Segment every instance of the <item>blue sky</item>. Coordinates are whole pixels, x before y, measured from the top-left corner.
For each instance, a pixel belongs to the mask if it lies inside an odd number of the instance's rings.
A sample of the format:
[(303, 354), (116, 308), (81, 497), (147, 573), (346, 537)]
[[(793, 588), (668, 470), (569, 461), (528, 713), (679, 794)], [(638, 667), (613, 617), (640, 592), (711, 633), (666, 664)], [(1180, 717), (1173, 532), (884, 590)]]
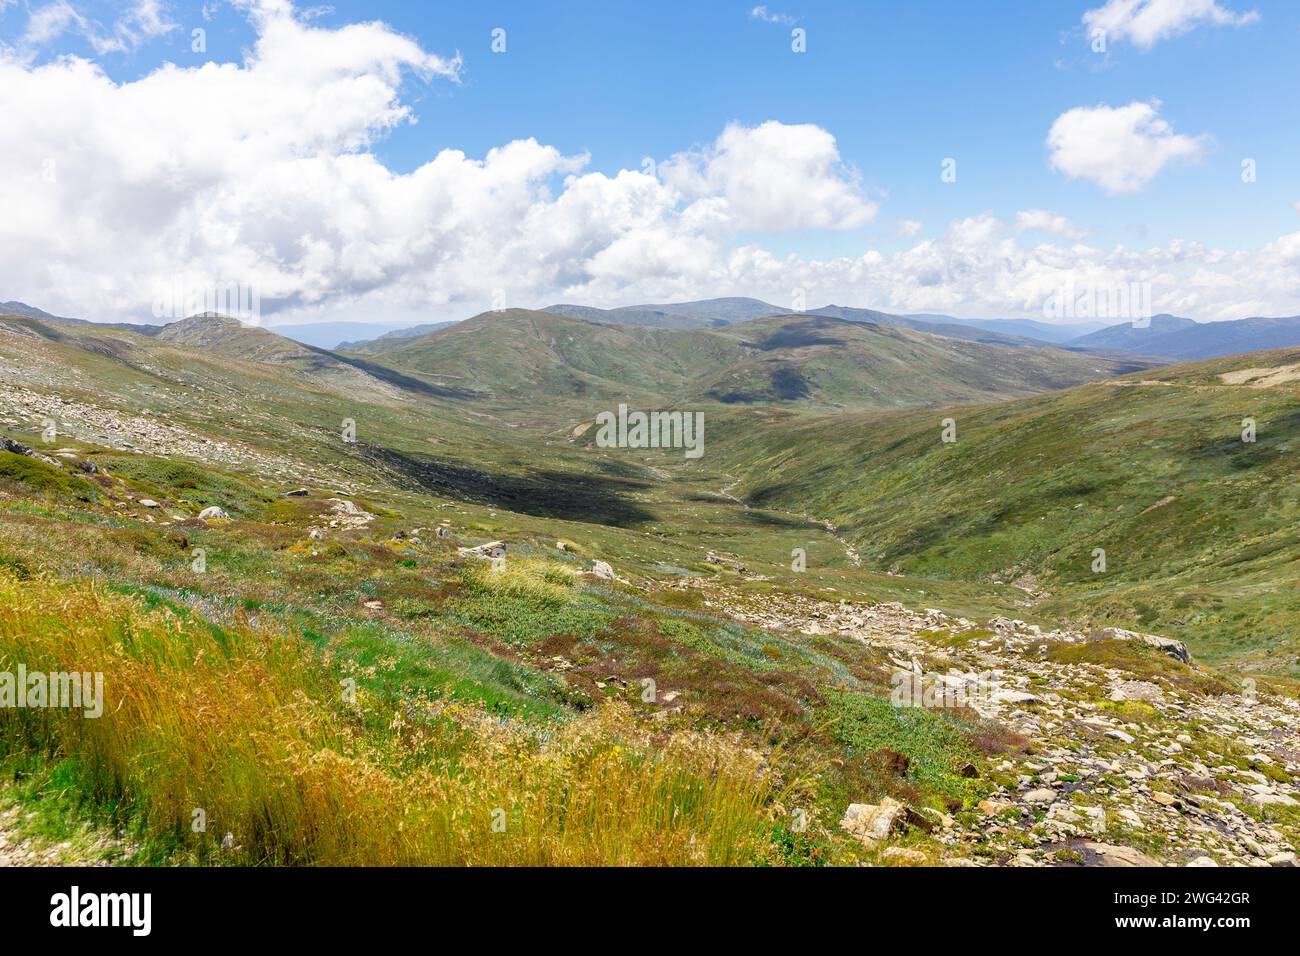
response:
[[(1069, 220), (1068, 232), (1109, 253), (1198, 242), (1224, 253), (1252, 254), (1300, 228), (1300, 125), (1294, 100), (1300, 81), (1300, 5), (1280, 0), (1161, 0), (1172, 7), (1213, 8), (1213, 16), (1178, 21), (1147, 46), (1130, 36), (1112, 36), (1105, 54), (1093, 53), (1083, 15), (1106, 0), (1042, 3), (1033, 0), (769, 3), (756, 17), (753, 2), (663, 3), (362, 3), (343, 0), (297, 20), (322, 32), (376, 19), (440, 58), (461, 57), (454, 80), (403, 68), (398, 94), (414, 120), (374, 130), (367, 151), (393, 175), (411, 174), (444, 150), (458, 150), (474, 161), (511, 141), (533, 139), (567, 157), (587, 156), (583, 174), (640, 170), (645, 156), (660, 162), (687, 151), (711, 149), (729, 123), (751, 130), (765, 123), (816, 127), (834, 137), (838, 173), (875, 212), (866, 222), (845, 216), (831, 228), (795, 223), (784, 229), (737, 220), (726, 240), (730, 248), (757, 245), (774, 257), (820, 261), (877, 251), (890, 257), (946, 232), (953, 222), (987, 213), (1008, 224), (1023, 210), (1045, 210)], [(70, 53), (91, 59), (114, 84), (130, 85), (167, 63), (190, 70), (208, 61), (241, 65), (254, 49), (261, 29), (246, 9), (218, 3), (161, 2), (151, 14), (172, 29), (131, 29), (120, 49), (102, 50), (135, 3), (68, 3), (79, 19), (40, 44), (23, 43), (45, 0), (10, 0), (0, 12), (0, 39), (30, 70)], [(1074, 108), (1117, 107), (1150, 103), (1155, 119), (1188, 147), (1130, 190), (1107, 189), (1094, 173), (1073, 177), (1053, 165), (1047, 138), (1059, 116)], [(953, 312), (987, 312), (997, 302), (954, 300)], [(957, 161), (957, 182), (940, 182), (940, 163), (949, 156)], [(194, 27), (207, 30), (206, 54), (190, 51)], [(791, 52), (791, 30), (806, 30), (807, 53)], [(492, 53), (492, 30), (505, 29), (506, 52)], [(1242, 182), (1242, 160), (1255, 160), (1256, 181)], [(640, 279), (627, 287), (630, 296), (655, 291)], [(564, 189), (561, 170), (545, 186), (556, 195)], [(1000, 311), (1033, 313), (1011, 301)], [(1265, 298), (1243, 307), (1286, 304)]]

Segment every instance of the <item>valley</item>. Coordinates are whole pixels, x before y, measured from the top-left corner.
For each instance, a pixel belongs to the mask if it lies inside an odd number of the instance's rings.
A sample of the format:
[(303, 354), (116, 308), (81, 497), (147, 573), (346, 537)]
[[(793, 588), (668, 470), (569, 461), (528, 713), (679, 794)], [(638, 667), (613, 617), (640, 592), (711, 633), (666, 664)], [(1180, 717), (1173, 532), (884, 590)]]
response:
[[(194, 316), (155, 334), (0, 315), (0, 583), (6, 660), (44, 661), (50, 671), (88, 660), (107, 674), (108, 717), (88, 727), (56, 712), (6, 712), (6, 796), (30, 821), (10, 836), (37, 854), (66, 841), (103, 863), (1008, 865), (1287, 864), (1298, 834), (1295, 454), (1300, 384), (1282, 371), (1300, 362), (1294, 349), (1177, 366), (1037, 345), (1002, 345), (832, 316), (788, 315), (678, 330), (513, 310), (335, 353), (212, 316)], [(703, 412), (705, 452), (599, 447), (591, 423), (618, 405)], [(994, 673), (994, 700), (893, 707), (900, 672), (916, 668), (926, 686), (958, 690)], [(1182, 643), (1191, 660), (1177, 660), (1143, 634)], [(506, 548), (503, 568), (479, 555), (494, 541)], [(1245, 417), (1256, 420), (1256, 442), (1240, 441)], [(941, 441), (942, 419), (956, 421), (956, 442)], [(1095, 548), (1106, 550), (1107, 571), (1092, 572)], [(196, 807), (211, 826), (190, 829)]]

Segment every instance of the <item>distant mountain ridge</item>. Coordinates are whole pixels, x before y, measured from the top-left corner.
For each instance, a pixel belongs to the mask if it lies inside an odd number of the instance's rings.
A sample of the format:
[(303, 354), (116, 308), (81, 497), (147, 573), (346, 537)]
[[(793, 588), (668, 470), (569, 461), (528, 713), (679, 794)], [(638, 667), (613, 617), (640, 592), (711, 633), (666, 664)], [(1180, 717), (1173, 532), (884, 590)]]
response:
[(1213, 323), (1198, 323), (1190, 319), (1163, 314), (1152, 317), (1149, 326), (1136, 327), (1130, 322), (1112, 326), (1071, 341), (1071, 348), (1101, 348), (1179, 360), (1199, 360), (1257, 351), (1300, 346), (1300, 316), (1268, 318), (1256, 317)]
[(349, 347), (354, 339), (359, 342), (402, 330), (403, 326), (392, 323), (371, 323), (355, 321), (305, 323), (292, 325), (271, 324), (263, 328), (300, 343), (333, 350)]
[[(633, 305), (607, 309), (576, 304), (556, 304), (539, 311), (600, 324), (680, 331), (718, 329), (758, 319), (792, 314), (837, 318), (852, 322), (888, 325), (955, 339), (1014, 348), (1062, 347), (1070, 350), (1175, 360), (1195, 360), (1300, 345), (1300, 317), (1251, 317), (1233, 321), (1200, 323), (1189, 318), (1163, 314), (1155, 315), (1145, 327), (1128, 322), (1107, 325), (1097, 320), (1057, 324), (1028, 319), (964, 319), (936, 313), (899, 314), (830, 304), (796, 313), (762, 300), (746, 297), (723, 297), (677, 303)], [(308, 346), (361, 355), (379, 355), (457, 323), (453, 320), (399, 326), (391, 323), (335, 322), (263, 326), (266, 330)], [(0, 302), (0, 315), (9, 314), (49, 323), (102, 327), (158, 336), (166, 325), (90, 322), (83, 319), (57, 316), (20, 301)]]
[(129, 331), (151, 336), (159, 333), (164, 326), (127, 323), (98, 323), (76, 318), (57, 316), (19, 301), (0, 302), (0, 315), (10, 314), (41, 321), (82, 326), (94, 326)]
[(398, 339), (413, 339), (457, 323), (453, 320), (440, 322), (424, 323), (413, 326), (398, 327), (377, 336), (339, 343), (333, 348), (340, 351), (347, 350), (365, 354), (375, 351), (382, 351)]
[(541, 310), (552, 314), (586, 319), (591, 321), (681, 329), (716, 328), (734, 323), (786, 313), (790, 311), (760, 300), (743, 297), (725, 297), (680, 303), (637, 305), (607, 309), (571, 304), (557, 304)]

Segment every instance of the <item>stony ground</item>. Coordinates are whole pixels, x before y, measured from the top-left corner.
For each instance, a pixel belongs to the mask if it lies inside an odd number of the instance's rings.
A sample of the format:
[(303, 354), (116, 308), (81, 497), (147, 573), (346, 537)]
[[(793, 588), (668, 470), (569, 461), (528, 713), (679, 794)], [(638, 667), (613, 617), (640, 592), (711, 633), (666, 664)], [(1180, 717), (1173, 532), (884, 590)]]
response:
[(133, 849), (107, 829), (65, 820), (63, 833), (56, 839), (39, 832), (38, 813), (12, 795), (10, 786), (0, 787), (0, 867), (19, 866), (106, 866), (128, 855)]
[[(936, 611), (912, 612), (897, 604), (858, 605), (783, 595), (762, 595), (705, 585), (711, 606), (758, 627), (811, 634), (836, 634), (886, 652), (900, 675), (921, 673), (922, 706), (966, 706), (1028, 741), (1022, 752), (991, 759), (981, 771), (992, 790), (976, 811), (941, 818), (928, 861), (959, 865), (1003, 864), (1033, 866), (1069, 864), (1239, 866), (1295, 865), (1300, 825), (1300, 701), (1258, 692), (1249, 681), (1236, 688), (1222, 677), (1176, 660), (1182, 645), (1120, 631), (1086, 635), (1067, 631), (1047, 632), (1003, 617), (980, 625)], [(1120, 655), (1115, 666), (1079, 660), (1091, 650), (1132, 647), (1140, 675)]]

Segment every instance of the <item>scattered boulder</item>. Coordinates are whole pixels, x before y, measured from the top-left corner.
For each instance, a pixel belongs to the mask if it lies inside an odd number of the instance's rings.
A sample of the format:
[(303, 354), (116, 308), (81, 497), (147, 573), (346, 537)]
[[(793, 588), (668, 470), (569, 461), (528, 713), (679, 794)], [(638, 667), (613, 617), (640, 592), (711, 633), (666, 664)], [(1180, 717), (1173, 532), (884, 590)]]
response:
[(1191, 663), (1191, 655), (1185, 643), (1181, 641), (1156, 635), (1144, 634), (1141, 639), (1147, 644), (1156, 648), (1167, 655), (1177, 660), (1187, 663)]
[(1031, 803), (1050, 803), (1056, 800), (1057, 794), (1054, 790), (1047, 788), (1038, 788), (1028, 792), (1024, 796), (1024, 801)]
[(328, 500), (332, 503), (331, 511), (336, 517), (330, 521), (331, 527), (342, 527), (349, 528), (362, 527), (374, 520), (375, 515), (368, 513), (350, 500), (338, 498), (332, 498)]
[(198, 517), (202, 520), (224, 519), (229, 518), (228, 513), (222, 508), (218, 506), (209, 506), (201, 511)]
[(152, 509), (159, 507), (159, 503), (153, 499), (143, 498), (137, 502), (143, 507)]
[(1269, 793), (1255, 793), (1248, 796), (1249, 801), (1259, 806), (1268, 806), (1272, 805), (1285, 806), (1295, 806), (1300, 805), (1300, 802), (1290, 796), (1285, 794)]
[(904, 825), (904, 805), (889, 797), (884, 797), (879, 805), (863, 804), (850, 804), (840, 822), (841, 828), (857, 837), (868, 846), (885, 839)]
[(501, 558), (506, 556), (506, 544), (501, 541), (493, 541), (478, 546), (458, 548), (458, 553), (465, 556), (480, 558)]
[(611, 565), (603, 561), (595, 560), (589, 570), (592, 575), (602, 580), (615, 580), (615, 575), (614, 570)]
[(1086, 841), (1080, 846), (1085, 856), (1085, 865), (1109, 867), (1156, 867), (1160, 865), (1157, 861), (1130, 847), (1117, 846), (1090, 841)]
[(30, 447), (10, 439), (0, 436), (0, 450), (36, 459), (57, 468), (62, 468), (61, 464), (57, 459), (41, 454)]
[(1109, 627), (1093, 631), (1088, 636), (1089, 641), (1110, 640), (1140, 641), (1159, 650), (1171, 657), (1186, 663), (1191, 663), (1191, 656), (1185, 644), (1181, 641), (1156, 635), (1139, 633), (1116, 627)]
[(299, 488), (283, 492), (281, 496), (284, 497), (306, 497), (309, 493), (308, 489), (304, 488)]
[(925, 866), (928, 861), (924, 853), (917, 850), (900, 847), (888, 847), (881, 853), (881, 858), (895, 865), (916, 866)]

